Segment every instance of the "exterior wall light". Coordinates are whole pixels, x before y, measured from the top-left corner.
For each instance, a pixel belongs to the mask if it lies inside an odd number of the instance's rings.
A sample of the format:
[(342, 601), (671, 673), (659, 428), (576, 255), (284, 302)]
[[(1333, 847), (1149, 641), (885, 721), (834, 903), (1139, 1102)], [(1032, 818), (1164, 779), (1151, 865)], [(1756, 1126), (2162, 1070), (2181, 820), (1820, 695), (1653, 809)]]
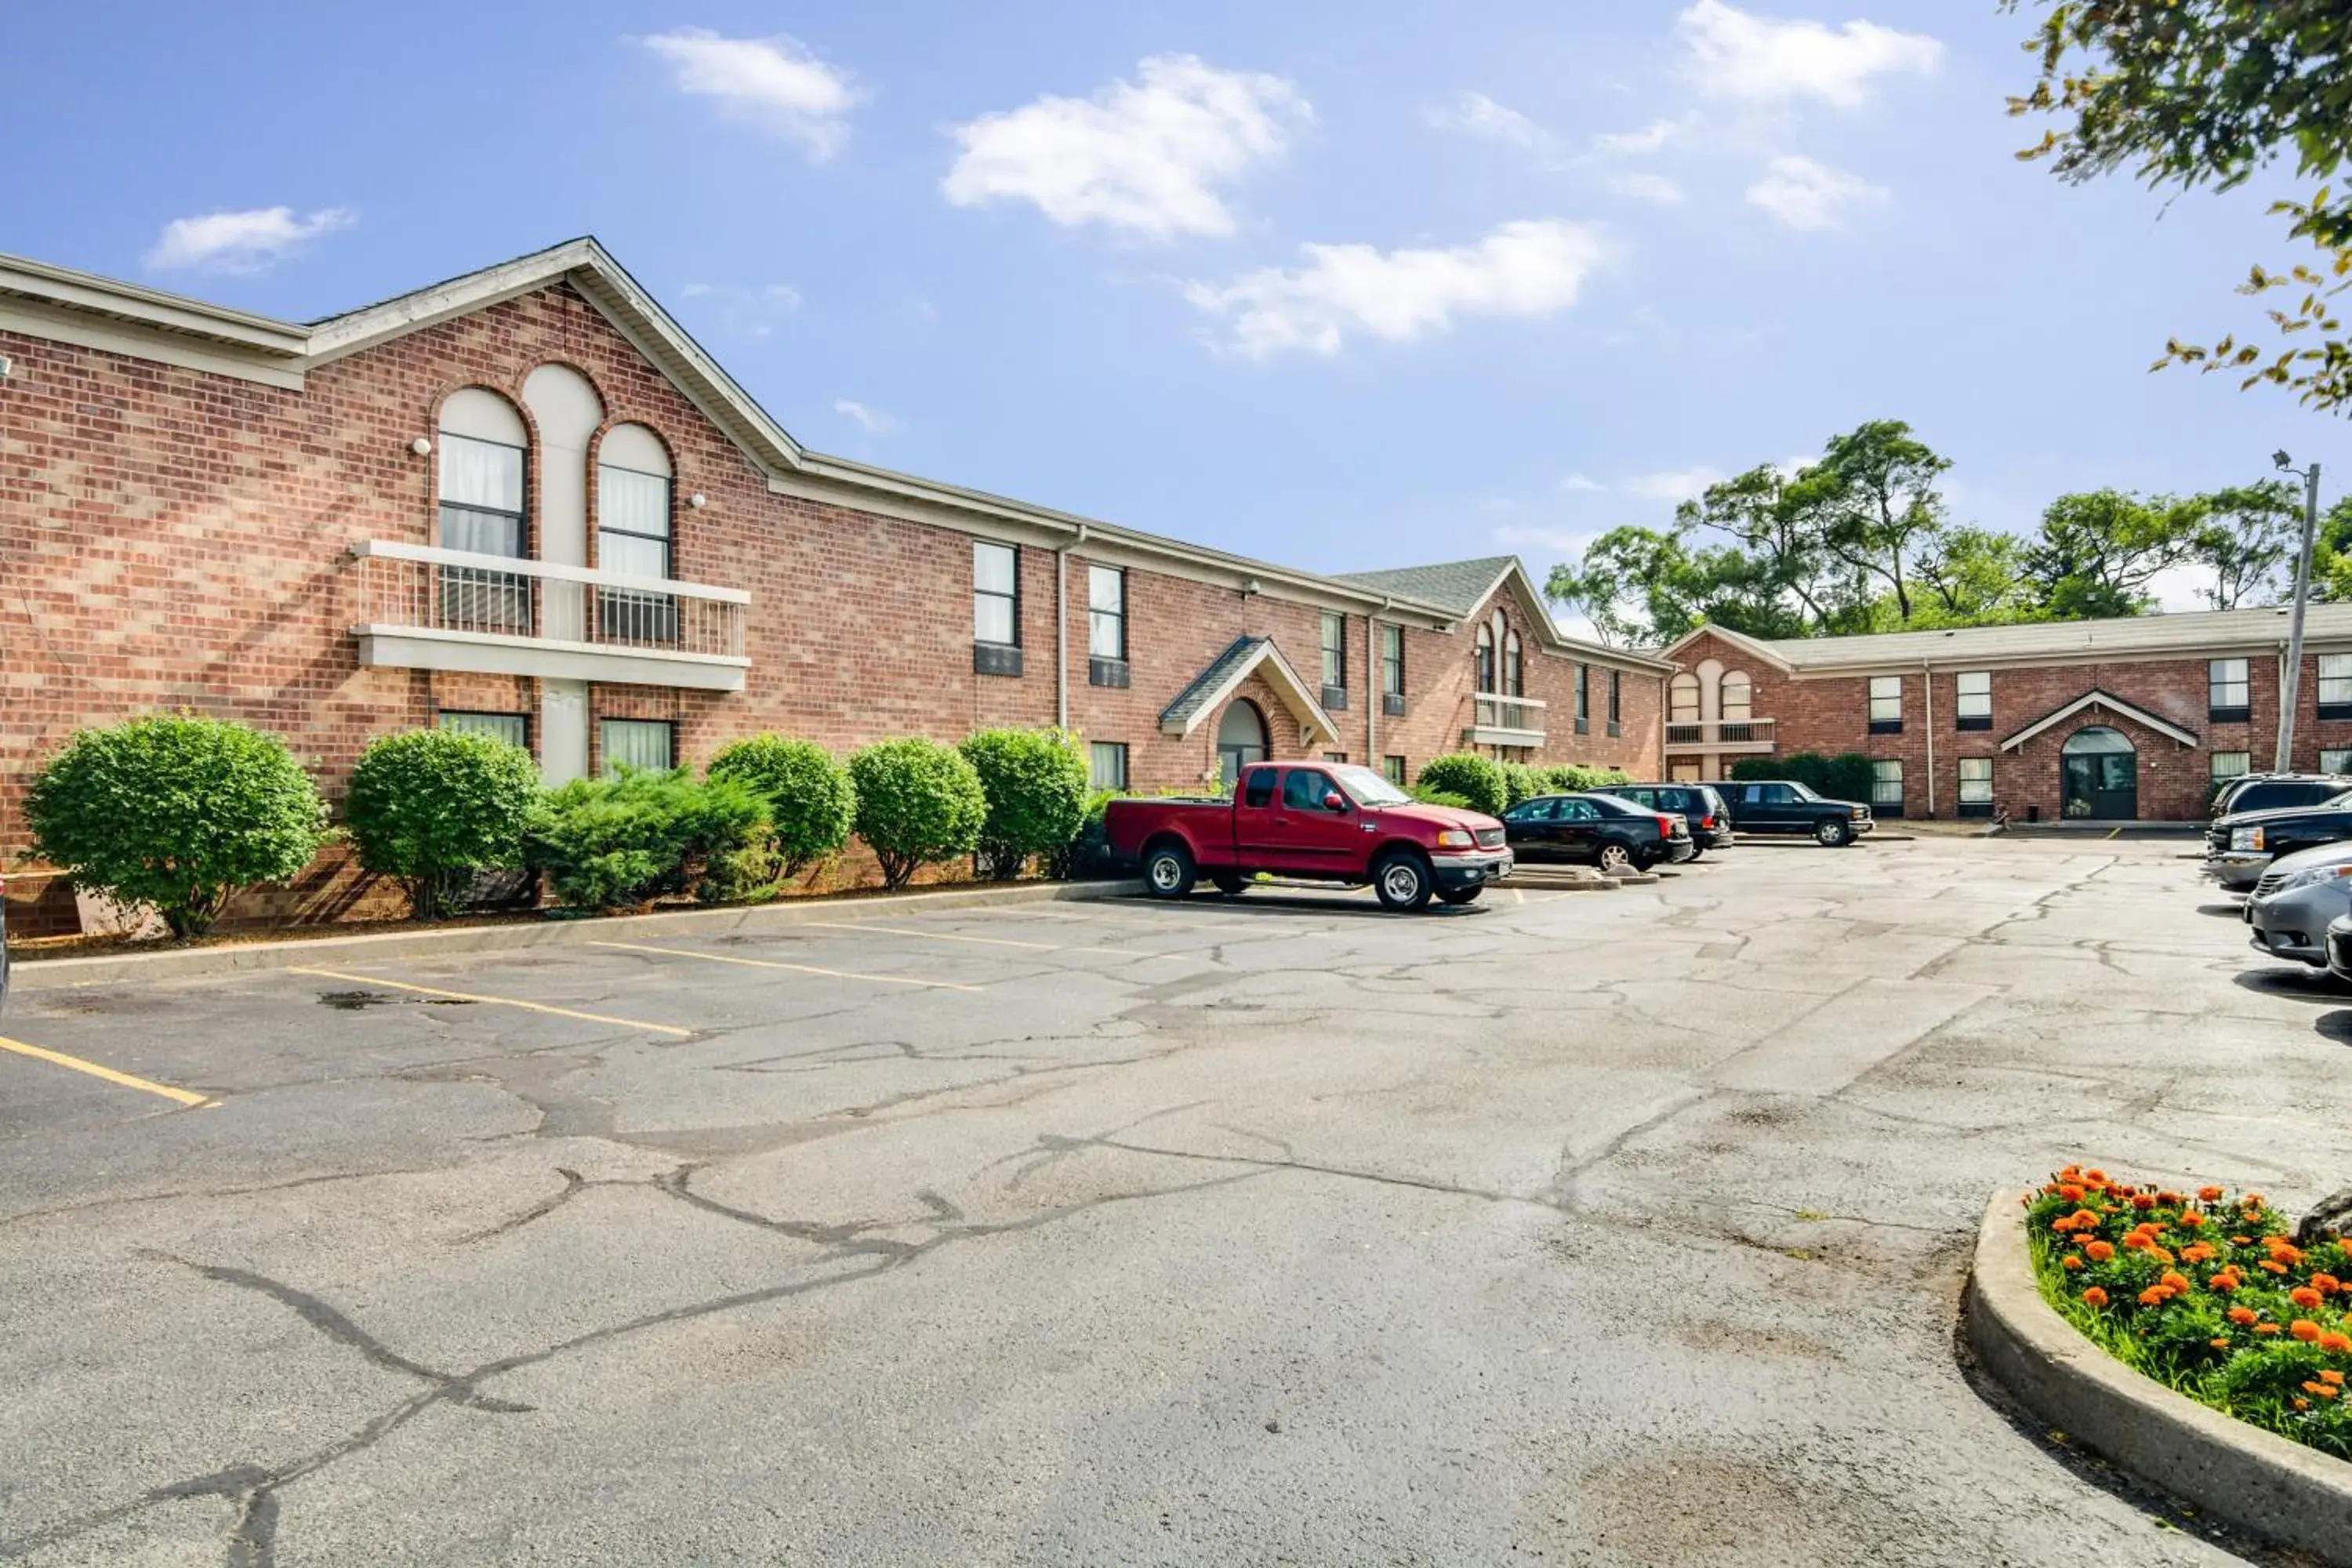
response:
[(410, 450), (416, 456), (421, 458), (430, 455), (433, 450), (433, 444), (429, 438), (421, 436), (415, 438), (409, 445)]
[(689, 495), (688, 499), (688, 504), (691, 509), (699, 510), (707, 506), (707, 498), (704, 493), (698, 491)]

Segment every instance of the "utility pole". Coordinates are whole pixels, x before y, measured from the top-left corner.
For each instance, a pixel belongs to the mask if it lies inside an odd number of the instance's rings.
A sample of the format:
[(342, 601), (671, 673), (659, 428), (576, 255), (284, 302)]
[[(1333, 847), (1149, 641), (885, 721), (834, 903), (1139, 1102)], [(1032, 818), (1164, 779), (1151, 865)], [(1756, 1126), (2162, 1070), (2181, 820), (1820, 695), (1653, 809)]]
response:
[[(2305, 513), (2291, 607), (2288, 657), (2283, 677), (2274, 770), (2281, 773), (2291, 772), (2294, 731), (2298, 710), (2306, 605), (2317, 521), (2320, 465), (2315, 461), (2299, 472), (2305, 482)], [(2296, 473), (2288, 453), (2283, 450), (2273, 453), (2274, 466), (2283, 472)]]

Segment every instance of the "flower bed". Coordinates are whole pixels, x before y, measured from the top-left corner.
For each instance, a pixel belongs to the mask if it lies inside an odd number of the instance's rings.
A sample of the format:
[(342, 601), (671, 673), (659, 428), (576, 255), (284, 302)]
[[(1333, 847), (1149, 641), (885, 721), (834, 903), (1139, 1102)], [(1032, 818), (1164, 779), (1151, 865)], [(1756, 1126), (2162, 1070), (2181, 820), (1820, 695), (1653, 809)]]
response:
[(2068, 1166), (2027, 1200), (2029, 1245), (2042, 1297), (2074, 1326), (2123, 1363), (2198, 1401), (2340, 1458), (2352, 1458), (2352, 1251), (2340, 1237), (2303, 1248), (2293, 1242), (2287, 1221), (2253, 1192), (2233, 1197), (2215, 1185), (2187, 1194), (2118, 1182), (2099, 1170)]

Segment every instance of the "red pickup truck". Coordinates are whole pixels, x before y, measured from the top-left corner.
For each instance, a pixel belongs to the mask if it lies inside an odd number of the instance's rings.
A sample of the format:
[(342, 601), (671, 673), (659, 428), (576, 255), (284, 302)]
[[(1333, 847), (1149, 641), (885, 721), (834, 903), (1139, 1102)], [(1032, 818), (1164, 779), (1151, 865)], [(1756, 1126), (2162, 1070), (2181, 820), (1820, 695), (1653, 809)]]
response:
[(1385, 908), (1418, 910), (1434, 896), (1447, 904), (1467, 904), (1514, 866), (1501, 823), (1481, 813), (1416, 803), (1381, 774), (1360, 765), (1303, 763), (1255, 763), (1241, 770), (1231, 799), (1113, 799), (1106, 808), (1106, 838), (1112, 856), (1139, 862), (1149, 891), (1160, 898), (1182, 899), (1202, 876), (1227, 896), (1236, 895), (1256, 872), (1373, 887)]

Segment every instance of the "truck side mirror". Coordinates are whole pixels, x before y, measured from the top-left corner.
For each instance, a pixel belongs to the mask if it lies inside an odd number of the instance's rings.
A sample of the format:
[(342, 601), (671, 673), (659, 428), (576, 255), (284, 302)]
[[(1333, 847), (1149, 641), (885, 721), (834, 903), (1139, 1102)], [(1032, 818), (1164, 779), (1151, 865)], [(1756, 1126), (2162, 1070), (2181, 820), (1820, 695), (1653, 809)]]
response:
[(1348, 802), (1343, 795), (1335, 790), (1327, 793), (1322, 803), (1325, 809), (1335, 813), (1343, 812), (1348, 809)]

